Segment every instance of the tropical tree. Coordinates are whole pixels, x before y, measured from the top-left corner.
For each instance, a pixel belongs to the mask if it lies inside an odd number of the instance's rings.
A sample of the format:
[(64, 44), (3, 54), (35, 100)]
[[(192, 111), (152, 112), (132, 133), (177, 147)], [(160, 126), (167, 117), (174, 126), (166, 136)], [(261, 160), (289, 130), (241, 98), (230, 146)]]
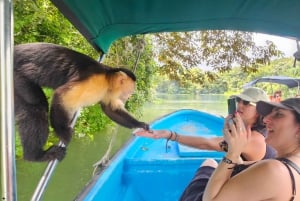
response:
[(270, 41), (266, 41), (267, 46), (256, 46), (256, 45), (253, 39), (253, 33), (236, 31), (214, 30), (210, 31), (186, 32), (178, 32), (155, 34), (158, 51), (158, 59), (161, 67), (160, 69), (160, 73), (169, 75), (170, 79), (181, 81), (183, 77), (188, 77), (188, 75), (194, 73), (183, 70), (196, 67), (206, 71), (198, 72), (203, 75), (194, 77), (190, 76), (191, 80), (196, 83), (200, 83), (204, 84), (205, 80), (203, 78), (204, 75), (210, 80), (214, 80), (218, 78), (214, 72), (227, 72), (235, 66), (240, 66), (244, 72), (255, 72), (259, 68), (260, 64), (269, 64), (272, 57), (279, 57), (283, 55), (283, 53), (277, 49), (274, 43)]

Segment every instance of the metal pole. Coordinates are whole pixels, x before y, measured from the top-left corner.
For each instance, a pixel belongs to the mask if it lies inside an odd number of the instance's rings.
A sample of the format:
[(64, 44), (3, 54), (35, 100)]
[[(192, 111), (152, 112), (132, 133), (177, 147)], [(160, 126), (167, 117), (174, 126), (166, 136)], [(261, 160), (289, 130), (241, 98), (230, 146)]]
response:
[[(31, 199), (31, 201), (37, 201), (41, 200), (42, 197), (48, 184), (53, 173), (58, 163), (58, 160), (53, 160), (49, 162), (44, 172), (44, 173), (39, 182)], [(71, 123), (71, 127), (73, 128), (80, 113), (80, 111), (77, 111), (74, 116)], [(59, 144), (59, 146), (65, 147), (65, 144), (60, 141)]]
[(13, 86), (13, 52), (12, 54), (13, 46), (13, 7), (12, 0), (0, 0), (0, 104), (1, 108), (0, 113), (1, 144), (1, 179), (2, 195), (1, 200), (12, 201), (17, 201), (16, 178), (15, 148), (14, 111)]

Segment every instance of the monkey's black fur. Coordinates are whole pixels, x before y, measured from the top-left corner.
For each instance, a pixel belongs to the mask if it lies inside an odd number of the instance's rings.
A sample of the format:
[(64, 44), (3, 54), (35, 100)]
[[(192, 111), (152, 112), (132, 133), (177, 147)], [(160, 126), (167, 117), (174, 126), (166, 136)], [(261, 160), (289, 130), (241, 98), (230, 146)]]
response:
[[(123, 72), (135, 82), (136, 76), (129, 70), (124, 68), (112, 68), (102, 64), (85, 55), (58, 45), (43, 43), (33, 43), (14, 46), (14, 83), (15, 105), (15, 113), (24, 153), (24, 159), (31, 161), (47, 161), (55, 159), (61, 160), (64, 158), (66, 149), (55, 145), (46, 150), (42, 150), (48, 138), (49, 129), (48, 118), (48, 110), (49, 106), (45, 95), (42, 90), (42, 86), (55, 89), (50, 110), (50, 123), (58, 137), (67, 145), (71, 138), (73, 130), (70, 126), (70, 122), (72, 118), (61, 101), (62, 96), (75, 85), (77, 85), (94, 75), (103, 74), (108, 76), (120, 71)], [(125, 111), (119, 108), (114, 109), (99, 100), (104, 111), (111, 119), (124, 126), (130, 128), (139, 127), (148, 129), (148, 124), (138, 121)]]

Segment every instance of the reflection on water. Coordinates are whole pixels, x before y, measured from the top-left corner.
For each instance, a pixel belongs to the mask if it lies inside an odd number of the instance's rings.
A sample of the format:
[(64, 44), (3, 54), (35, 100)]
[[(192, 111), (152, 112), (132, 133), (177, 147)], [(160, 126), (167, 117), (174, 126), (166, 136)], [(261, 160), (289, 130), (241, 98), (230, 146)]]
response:
[[(112, 135), (112, 128), (108, 128), (108, 129), (100, 133), (94, 135), (94, 140), (86, 139), (72, 139), (68, 149), (67, 157), (60, 163), (58, 165), (50, 182), (43, 198), (44, 201), (72, 201), (92, 176), (93, 168), (93, 164), (99, 160), (106, 151), (107, 147)], [(195, 109), (200, 110), (214, 114), (225, 116), (227, 113), (227, 104), (226, 97), (222, 95), (172, 95), (160, 94), (155, 102), (146, 104), (143, 110), (143, 115), (142, 120), (149, 122), (161, 116), (179, 109)], [(29, 201), (38, 182), (44, 171), (46, 164), (42, 163), (32, 163), (19, 160), (17, 163), (17, 180), (18, 200), (23, 201)], [(118, 127), (118, 135), (114, 143), (113, 154), (122, 146), (122, 144), (130, 138), (132, 130)]]
[(161, 116), (162, 115), (167, 114), (176, 110), (181, 109), (194, 109), (199, 110), (217, 115), (226, 116), (227, 114), (227, 97), (224, 95), (186, 95), (178, 94), (174, 95), (166, 94), (157, 95), (158, 100), (154, 103), (149, 103), (145, 105), (143, 115), (144, 120), (151, 121)]

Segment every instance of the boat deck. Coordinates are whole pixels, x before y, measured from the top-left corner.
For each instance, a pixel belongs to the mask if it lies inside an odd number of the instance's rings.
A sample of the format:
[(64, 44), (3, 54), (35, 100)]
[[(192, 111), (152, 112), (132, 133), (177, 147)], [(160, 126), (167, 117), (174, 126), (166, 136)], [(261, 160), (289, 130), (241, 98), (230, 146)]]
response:
[[(140, 137), (134, 137), (112, 160), (112, 163), (89, 185), (78, 200), (106, 200), (108, 199), (118, 201), (125, 200), (130, 201), (177, 200), (186, 186), (190, 181), (200, 164), (207, 158), (214, 158), (218, 160), (225, 154), (220, 152), (205, 150), (199, 150), (181, 145), (173, 141), (169, 141), (168, 146), (166, 151), (166, 139), (158, 139), (158, 140)], [(207, 137), (222, 136), (223, 118), (206, 113), (194, 110), (181, 110), (166, 116), (150, 124), (152, 129), (168, 129), (186, 135), (199, 135)]]

